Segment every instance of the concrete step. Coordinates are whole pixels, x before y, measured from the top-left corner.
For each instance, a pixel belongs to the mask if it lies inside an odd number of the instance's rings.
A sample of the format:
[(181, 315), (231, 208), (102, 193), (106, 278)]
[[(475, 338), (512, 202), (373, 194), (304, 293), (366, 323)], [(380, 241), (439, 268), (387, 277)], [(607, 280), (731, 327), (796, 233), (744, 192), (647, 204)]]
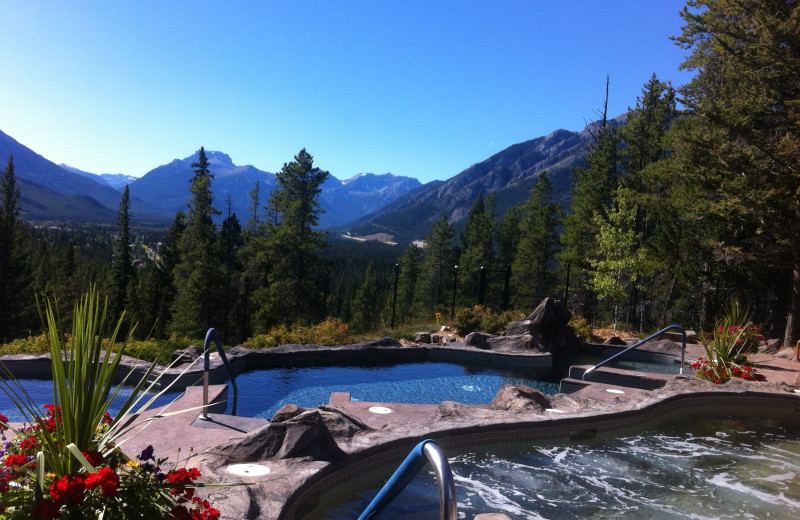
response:
[(667, 374), (662, 374), (604, 367), (599, 368), (584, 376), (584, 373), (592, 366), (588, 365), (574, 365), (570, 367), (568, 378), (575, 380), (582, 380), (601, 383), (618, 386), (634, 388), (646, 390), (652, 390), (663, 387), (675, 375)]
[(627, 395), (647, 394), (648, 390), (616, 385), (601, 383), (570, 378), (564, 378), (560, 384), (560, 393), (569, 394), (600, 400), (615, 400)]

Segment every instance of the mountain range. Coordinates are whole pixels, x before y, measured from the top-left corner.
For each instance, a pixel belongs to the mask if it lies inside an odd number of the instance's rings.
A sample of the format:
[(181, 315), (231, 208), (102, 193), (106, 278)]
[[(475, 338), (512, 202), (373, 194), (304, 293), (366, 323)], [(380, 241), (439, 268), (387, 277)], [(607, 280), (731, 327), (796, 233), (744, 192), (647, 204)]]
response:
[[(547, 135), (513, 145), (470, 167), (445, 181), (434, 181), (423, 185), (416, 179), (396, 175), (364, 173), (342, 181), (331, 175), (323, 185), (319, 200), (321, 208), (320, 225), (354, 236), (391, 236), (395, 242), (404, 243), (423, 238), (429, 233), (431, 223), (445, 214), (450, 222), (459, 228), (478, 194), (495, 193), (497, 212), (502, 215), (506, 209), (526, 200), (541, 171), (546, 170), (553, 187), (555, 202), (568, 203), (571, 169), (583, 164), (593, 139), (595, 122), (578, 132), (559, 129)], [(155, 168), (139, 179), (121, 174), (93, 174), (65, 165), (56, 165), (0, 131), (0, 160), (14, 154), (17, 179), (21, 188), (22, 219), (30, 220), (115, 223), (123, 186), (129, 184), (132, 220), (137, 223), (167, 225), (179, 209), (184, 209), (190, 196), (191, 164), (197, 160), (197, 153)], [(276, 185), (276, 175), (249, 165), (237, 166), (227, 154), (217, 151), (205, 151), (213, 177), (214, 204), (224, 217), (235, 212), (243, 225), (247, 220), (252, 191), (257, 180), (261, 186), (260, 201), (262, 205)], [(624, 116), (609, 121), (614, 125), (623, 124)]]

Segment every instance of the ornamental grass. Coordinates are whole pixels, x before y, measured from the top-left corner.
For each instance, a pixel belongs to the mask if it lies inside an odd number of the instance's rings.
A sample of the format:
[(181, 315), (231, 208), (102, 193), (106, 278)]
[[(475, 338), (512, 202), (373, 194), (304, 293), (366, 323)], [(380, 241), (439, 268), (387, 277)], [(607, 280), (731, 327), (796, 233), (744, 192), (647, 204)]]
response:
[[(40, 408), (4, 365), (0, 377), (0, 386), (25, 418), (25, 427), (12, 429), (6, 417), (0, 413), (0, 433), (4, 442), (0, 457), (0, 519), (118, 519), (219, 519), (219, 512), (194, 493), (200, 473), (196, 468), (165, 468), (167, 458), (156, 458), (151, 445), (133, 460), (120, 449), (126, 435), (141, 424), (140, 416), (170, 385), (157, 392), (160, 376), (154, 377), (155, 363), (150, 364), (139, 378), (131, 368), (118, 385), (114, 384), (115, 375), (126, 347), (131, 341), (133, 329), (121, 336), (122, 316), (106, 339), (107, 303), (102, 304), (94, 288), (75, 305), (69, 352), (61, 341), (65, 336), (58, 330), (57, 312), (48, 300), (43, 316), (50, 347), (53, 378), (53, 403)], [(132, 390), (114, 418), (107, 412), (124, 384), (131, 384)]]

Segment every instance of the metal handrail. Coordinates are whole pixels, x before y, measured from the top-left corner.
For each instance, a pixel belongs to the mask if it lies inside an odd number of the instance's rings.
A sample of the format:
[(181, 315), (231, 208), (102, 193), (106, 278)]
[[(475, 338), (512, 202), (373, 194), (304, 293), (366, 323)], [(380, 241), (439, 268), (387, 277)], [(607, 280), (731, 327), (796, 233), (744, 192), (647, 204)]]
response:
[(410, 453), (360, 516), (357, 520), (367, 520), (372, 518), (395, 498), (410, 482), (426, 463), (430, 462), (434, 470), (438, 486), (440, 507), (440, 520), (457, 520), (457, 506), (454, 479), (448, 462), (435, 442), (431, 440), (424, 440), (414, 447)]
[(682, 337), (681, 365), (680, 370), (680, 374), (683, 374), (683, 372), (685, 361), (686, 337), (686, 333), (684, 329), (677, 325), (671, 325), (664, 328), (642, 340), (593, 366), (584, 372), (581, 378), (583, 380), (587, 374), (604, 365), (647, 342), (648, 341), (659, 336), (670, 329), (675, 329), (680, 330)]
[(235, 381), (235, 377), (230, 367), (218, 334), (214, 328), (210, 328), (207, 332), (204, 342), (203, 395), (203, 406), (200, 418), (203, 420), (210, 420), (208, 416), (208, 394), (210, 361), (210, 351), (209, 347), (212, 340), (214, 341), (228, 376), (233, 388), (233, 398), (232, 411), (231, 415), (236, 415), (238, 394), (238, 389)]

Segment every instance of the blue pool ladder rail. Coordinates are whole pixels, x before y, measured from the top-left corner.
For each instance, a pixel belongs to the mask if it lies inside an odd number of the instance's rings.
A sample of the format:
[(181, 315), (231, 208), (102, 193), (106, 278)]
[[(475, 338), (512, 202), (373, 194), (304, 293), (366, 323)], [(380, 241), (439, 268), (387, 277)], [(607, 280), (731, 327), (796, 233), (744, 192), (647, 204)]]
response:
[(659, 336), (665, 332), (672, 329), (676, 329), (680, 331), (682, 335), (682, 342), (681, 359), (680, 374), (683, 374), (685, 361), (686, 339), (686, 331), (681, 327), (677, 325), (670, 325), (639, 341), (627, 348), (593, 366), (585, 371), (580, 379), (584, 379), (586, 375), (598, 368), (609, 363), (615, 359), (638, 347), (646, 342)]
[(235, 379), (235, 376), (229, 365), (225, 352), (218, 334), (214, 328), (209, 328), (205, 337), (203, 352), (204, 352), (203, 385), (203, 407), (200, 419), (205, 420), (210, 420), (208, 416), (208, 391), (210, 363), (210, 345), (213, 339), (229, 379), (233, 388), (233, 399), (231, 415), (236, 415), (237, 408), (238, 390)]
[(455, 486), (452, 472), (449, 464), (437, 444), (433, 440), (427, 439), (416, 445), (372, 501), (358, 518), (358, 520), (370, 520), (395, 498), (411, 481), (421, 469), (425, 466), (426, 462), (430, 462), (434, 470), (438, 487), (440, 507), (440, 520), (457, 520), (457, 504), (455, 494)]

